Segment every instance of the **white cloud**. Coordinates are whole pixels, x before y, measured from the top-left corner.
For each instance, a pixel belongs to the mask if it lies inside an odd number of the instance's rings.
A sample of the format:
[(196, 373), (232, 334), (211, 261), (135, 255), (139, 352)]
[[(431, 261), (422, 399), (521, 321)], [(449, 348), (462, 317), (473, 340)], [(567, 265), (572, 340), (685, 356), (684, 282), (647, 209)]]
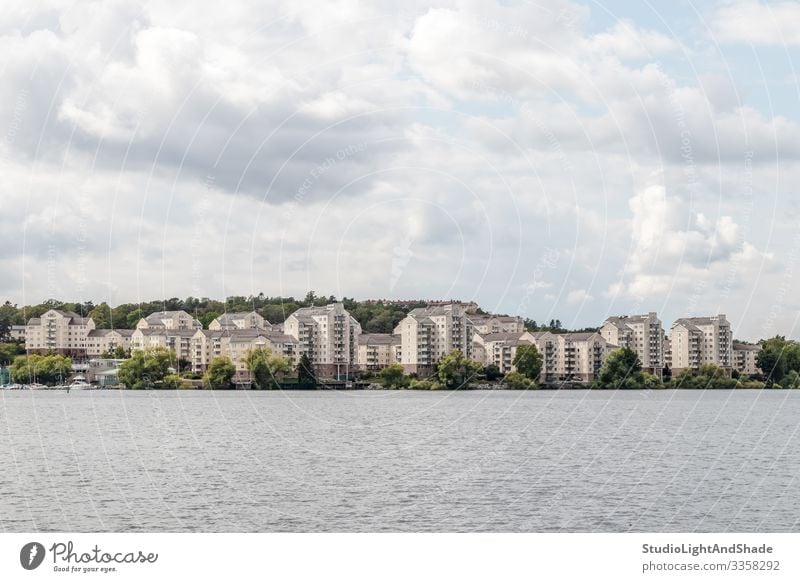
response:
[(712, 21), (712, 28), (715, 38), (724, 42), (741, 42), (759, 45), (800, 45), (800, 5), (796, 2), (759, 2), (752, 0), (738, 0), (734, 2), (722, 5), (715, 14)]

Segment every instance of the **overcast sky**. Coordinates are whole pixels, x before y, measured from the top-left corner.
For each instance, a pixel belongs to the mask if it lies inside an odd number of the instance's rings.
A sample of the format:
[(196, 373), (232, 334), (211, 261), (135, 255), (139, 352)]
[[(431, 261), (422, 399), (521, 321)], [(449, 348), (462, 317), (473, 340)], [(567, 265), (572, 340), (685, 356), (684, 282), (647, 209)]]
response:
[(800, 48), (800, 4), (793, 2), (724, 1), (662, 3), (483, 0), (443, 2), (267, 2), (3, 1), (0, 7), (0, 197), (0, 298), (27, 304), (50, 297), (116, 303), (167, 297), (323, 293), (365, 298), (457, 298), (478, 301), (484, 308), (577, 326), (598, 325), (607, 315), (658, 311), (667, 326), (676, 317), (726, 313), (740, 339), (754, 339), (776, 333), (796, 336), (800, 301), (800, 106), (800, 84), (795, 59)]

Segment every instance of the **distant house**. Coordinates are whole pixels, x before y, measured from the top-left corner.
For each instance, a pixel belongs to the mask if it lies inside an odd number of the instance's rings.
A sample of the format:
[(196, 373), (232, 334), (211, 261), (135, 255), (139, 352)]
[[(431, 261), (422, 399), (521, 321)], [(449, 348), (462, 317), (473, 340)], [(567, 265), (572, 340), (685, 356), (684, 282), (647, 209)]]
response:
[(136, 327), (138, 329), (163, 330), (183, 330), (202, 329), (202, 323), (197, 319), (193, 317), (183, 310), (177, 311), (164, 311), (152, 313), (139, 321)]
[(226, 313), (216, 318), (208, 324), (208, 329), (214, 331), (244, 329), (266, 330), (272, 328), (271, 324), (262, 316), (254, 311), (249, 312), (244, 312)]

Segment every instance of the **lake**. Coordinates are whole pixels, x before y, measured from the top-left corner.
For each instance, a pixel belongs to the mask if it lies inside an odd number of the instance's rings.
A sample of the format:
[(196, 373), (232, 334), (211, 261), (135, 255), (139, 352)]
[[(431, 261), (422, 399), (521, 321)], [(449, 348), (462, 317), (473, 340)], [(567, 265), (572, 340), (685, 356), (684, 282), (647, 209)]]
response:
[(66, 392), (0, 391), (0, 528), (7, 532), (52, 531), (172, 532), (381, 531), (425, 532), (678, 531), (725, 532), (800, 531), (800, 391), (530, 391), (416, 392), (400, 391), (296, 392), (106, 391)]

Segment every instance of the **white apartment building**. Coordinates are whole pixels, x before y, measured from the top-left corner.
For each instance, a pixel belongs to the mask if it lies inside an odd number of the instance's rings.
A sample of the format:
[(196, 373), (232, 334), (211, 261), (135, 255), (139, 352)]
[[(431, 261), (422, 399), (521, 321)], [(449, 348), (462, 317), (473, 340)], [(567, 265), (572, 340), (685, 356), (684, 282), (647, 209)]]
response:
[(516, 356), (517, 348), (522, 345), (536, 345), (533, 335), (528, 332), (503, 332), (483, 334), (476, 333), (473, 337), (473, 358), (486, 366), (493, 365), (497, 366), (501, 374), (505, 374), (514, 371), (513, 361)]
[(487, 315), (469, 315), (468, 317), (472, 325), (473, 332), (482, 335), (497, 333), (517, 333), (521, 334), (525, 331), (523, 318), (516, 316), (510, 316), (486, 314)]
[(166, 330), (187, 330), (202, 329), (202, 323), (197, 319), (193, 317), (183, 310), (177, 311), (164, 311), (152, 313), (138, 322), (136, 327), (137, 329)]
[(208, 324), (208, 329), (213, 331), (226, 330), (246, 329), (267, 330), (272, 328), (271, 324), (262, 316), (254, 311), (249, 312), (242, 312), (226, 313), (216, 318)]
[(162, 329), (138, 328), (131, 334), (130, 345), (132, 351), (144, 350), (148, 348), (163, 347), (174, 351), (177, 359), (192, 362), (192, 339), (197, 330), (191, 329)]
[(744, 375), (755, 375), (762, 374), (761, 369), (757, 366), (756, 358), (761, 348), (761, 345), (742, 342), (732, 342), (733, 362), (733, 369)]
[(94, 329), (88, 333), (86, 349), (88, 356), (95, 358), (107, 353), (112, 354), (118, 346), (127, 351), (131, 348), (131, 338), (133, 334), (133, 330), (121, 329), (122, 330), (100, 329)]
[(655, 375), (660, 378), (665, 364), (664, 359), (663, 345), (665, 335), (661, 320), (657, 316), (656, 312), (651, 312), (645, 315), (617, 316), (608, 318), (600, 329), (600, 333), (607, 342), (618, 347), (628, 347), (637, 353), (644, 371)]
[(704, 364), (713, 364), (730, 372), (733, 366), (733, 358), (731, 326), (723, 313), (716, 316), (684, 318), (676, 320), (672, 325), (670, 337), (672, 372), (673, 377), (687, 369), (697, 370)]
[(589, 382), (593, 381), (611, 351), (618, 348), (618, 346), (610, 345), (599, 332), (588, 332), (586, 333), (575, 333), (553, 334), (556, 345), (556, 364), (553, 373), (556, 381)]
[(8, 336), (8, 340), (16, 342), (24, 342), (26, 337), (25, 330), (26, 332), (26, 326), (22, 325), (13, 325), (9, 327)]
[(357, 362), (359, 370), (372, 371), (378, 371), (397, 361), (397, 348), (400, 344), (400, 337), (392, 334), (386, 334), (377, 333), (373, 334), (363, 334), (358, 337), (358, 355)]
[(463, 304), (454, 303), (413, 309), (395, 328), (394, 333), (401, 337), (400, 361), (406, 372), (425, 376), (432, 373), (437, 362), (444, 356), (455, 350), (460, 350), (467, 357), (472, 357), (472, 326)]
[(362, 332), (360, 324), (345, 310), (342, 303), (335, 303), (322, 307), (309, 307), (299, 309), (289, 316), (283, 324), (283, 333), (293, 338), (298, 346), (298, 358), (306, 353), (319, 374), (338, 377), (345, 376), (356, 369), (358, 357), (358, 339)]
[(85, 357), (87, 353), (87, 336), (95, 327), (94, 321), (90, 318), (84, 318), (75, 313), (63, 310), (51, 309), (38, 318), (33, 318), (28, 321), (25, 331), (25, 348), (30, 352), (47, 353), (51, 352), (78, 357)]
[(262, 348), (269, 348), (273, 353), (288, 357), (292, 365), (296, 364), (297, 345), (295, 340), (289, 336), (269, 330), (240, 329), (226, 331), (218, 330), (197, 330), (191, 338), (190, 344), (192, 371), (204, 373), (213, 359), (219, 357), (227, 357), (233, 362), (237, 369), (237, 379), (241, 379), (248, 372), (243, 359), (251, 349)]

